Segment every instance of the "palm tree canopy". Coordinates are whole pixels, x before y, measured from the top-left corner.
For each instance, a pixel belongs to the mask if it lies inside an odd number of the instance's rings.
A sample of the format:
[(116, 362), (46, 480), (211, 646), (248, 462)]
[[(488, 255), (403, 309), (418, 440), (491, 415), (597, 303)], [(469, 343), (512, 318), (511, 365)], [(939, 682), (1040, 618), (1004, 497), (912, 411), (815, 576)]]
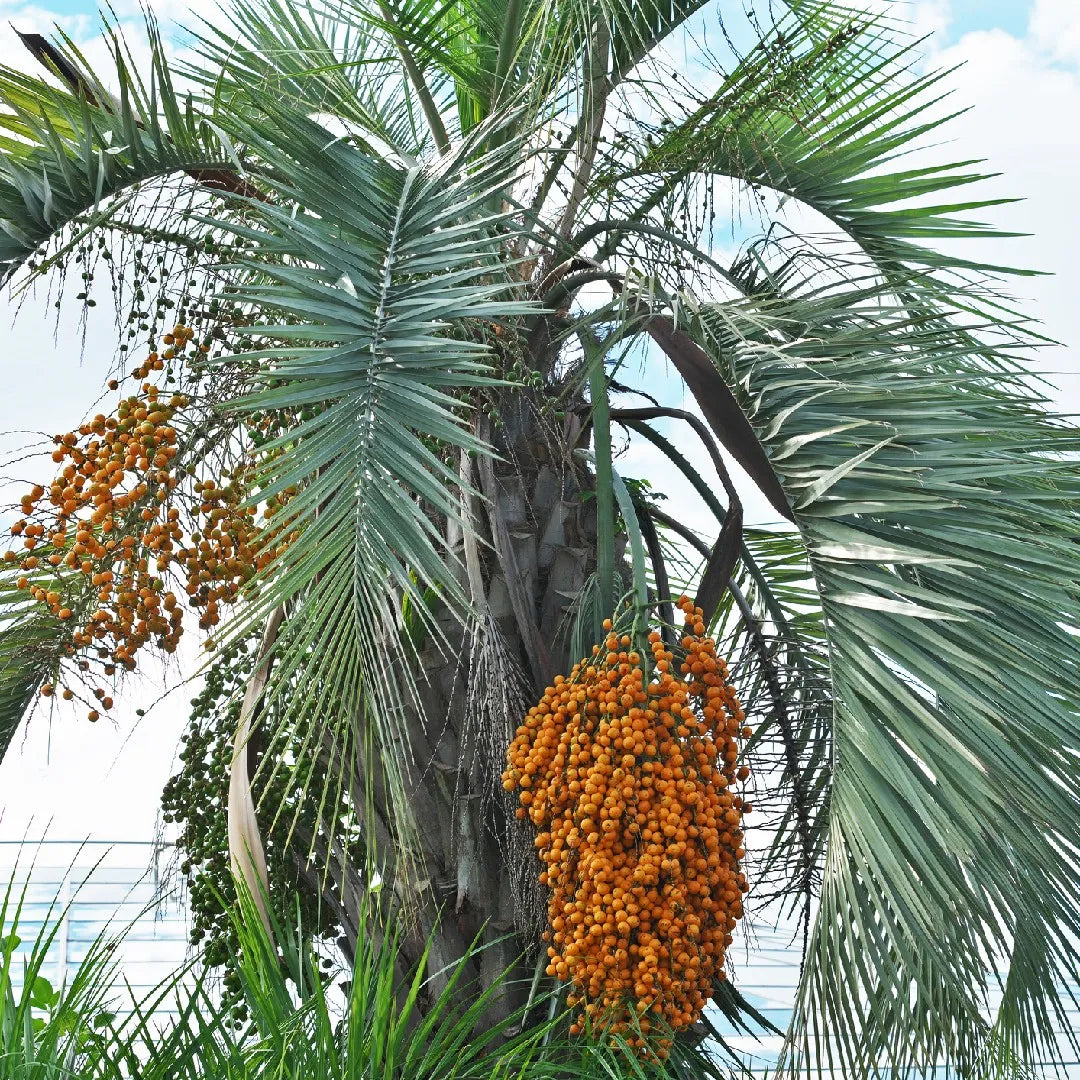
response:
[[(1036, 336), (1000, 290), (1007, 269), (981, 263), (976, 240), (1001, 234), (981, 222), (977, 163), (912, 152), (946, 123), (947, 75), (918, 75), (914, 48), (894, 26), (822, 0), (757, 13), (747, 47), (730, 4), (706, 10), (723, 31), (711, 45), (690, 32), (704, 5), (646, 0), (387, 0), (333, 4), (235, 0), (226, 21), (199, 31), (193, 57), (174, 72), (152, 23), (145, 71), (113, 35), (114, 68), (94, 74), (72, 43), (26, 39), (49, 74), (0, 69), (0, 269), (10, 282), (29, 281), (109, 250), (114, 268), (144, 244), (183, 260), (183, 317), (216, 330), (206, 358), (179, 376), (194, 409), (177, 436), (177, 464), (242, 468), (250, 501), (271, 507), (256, 547), (266, 556), (217, 637), (225, 648), (287, 611), (262, 706), (312, 757), (294, 776), (331, 820), (349, 771), (310, 764), (359, 759), (391, 804), (402, 859), (422, 828), (405, 773), (429, 720), (417, 658), (484, 614), (487, 563), (501, 560), (523, 654), (506, 660), (534, 698), (555, 673), (537, 614), (514, 588), (513, 542), (490, 470), (526, 411), (563, 433), (595, 427), (596, 542), (588, 560), (604, 614), (611, 614), (624, 578), (635, 604), (660, 593), (688, 548), (708, 557), (713, 621), (730, 654), (745, 649), (739, 691), (757, 727), (746, 754), (761, 761), (773, 836), (750, 887), (812, 919), (799, 1000), (788, 1036), (789, 1065), (863, 1076), (882, 1065), (950, 1063), (961, 1075), (1004, 1075), (1052, 1053), (1070, 986), (1078, 985), (1080, 786), (1076, 436), (1030, 373)], [(5, 745), (37, 693), (83, 656), (70, 631), (99, 601), (88, 588), (66, 622), (27, 597), (20, 575), (45, 591), (78, 575), (66, 566), (26, 568), (23, 552), (4, 568), (0, 738)], [(646, 391), (665, 357), (698, 402), (706, 441), (723, 445), (786, 521), (784, 531), (743, 529), (735, 490), (707, 478), (652, 425), (664, 410), (628, 409), (618, 390)], [(720, 541), (696, 533), (618, 474), (610, 450), (613, 424), (650, 439), (716, 513)], [(158, 327), (136, 260), (134, 284), (117, 269), (118, 311)], [(639, 378), (625, 359), (644, 339), (652, 342)], [(717, 240), (736, 229), (746, 236), (732, 257)], [(627, 535), (626, 567), (612, 553), (616, 527)], [(477, 555), (479, 514), (492, 526)], [(687, 77), (670, 68), (685, 47)]]

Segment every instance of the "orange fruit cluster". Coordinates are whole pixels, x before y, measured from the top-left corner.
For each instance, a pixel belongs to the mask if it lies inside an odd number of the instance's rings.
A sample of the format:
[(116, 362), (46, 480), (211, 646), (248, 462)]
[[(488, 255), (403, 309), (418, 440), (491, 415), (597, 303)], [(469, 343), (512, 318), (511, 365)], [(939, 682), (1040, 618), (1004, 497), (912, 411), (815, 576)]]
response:
[[(182, 615), (175, 594), (166, 590), (164, 580), (150, 572), (151, 556), (159, 565), (179, 534), (179, 510), (164, 507), (179, 482), (171, 467), (177, 452), (177, 433), (171, 423), (177, 410), (189, 402), (185, 395), (162, 396), (156, 386), (145, 384), (142, 393), (123, 398), (112, 418), (100, 414), (75, 432), (57, 436), (53, 460), (65, 466), (46, 491), (38, 484), (22, 500), (23, 519), (14, 522), (12, 534), (23, 537), (25, 555), (8, 552), (3, 558), (30, 572), (53, 568), (52, 580), (38, 573), (34, 582), (23, 576), (18, 583), (62, 621), (70, 620), (79, 607), (87, 614), (85, 622), (71, 634), (75, 648), (99, 644), (108, 648), (113, 661), (131, 667), (137, 650), (153, 638), (164, 651), (175, 651)], [(60, 577), (65, 567), (85, 576), (74, 588)], [(85, 578), (97, 593), (97, 607), (86, 601)]]
[[(161, 371), (166, 363), (171, 361), (183, 352), (186, 347), (195, 337), (195, 331), (190, 327), (178, 323), (171, 331), (162, 336), (162, 342), (165, 347), (160, 353), (152, 352), (144, 362), (132, 370), (132, 377), (143, 380), (153, 371)], [(206, 354), (210, 349), (205, 344), (197, 347), (200, 353)], [(110, 382), (110, 388), (116, 388)]]
[[(267, 532), (256, 525), (256, 507), (240, 505), (248, 493), (249, 468), (241, 467), (232, 473), (227, 484), (220, 486), (212, 479), (196, 482), (193, 489), (199, 500), (196, 510), (205, 522), (202, 530), (191, 533), (190, 545), (179, 549), (177, 556), (187, 573), (186, 591), (192, 605), (201, 609), (199, 625), (202, 629), (212, 628), (220, 622), (220, 605), (235, 602), (244, 583), (282, 553), (292, 535), (279, 539), (280, 530)], [(268, 517), (288, 499), (273, 500), (263, 513)]]
[(732, 788), (749, 773), (737, 764), (745, 717), (697, 608), (685, 597), (678, 602), (685, 616), (680, 679), (671, 669), (675, 658), (655, 631), (649, 635), (656, 676), (647, 680), (641, 656), (630, 649), (631, 638), (609, 634), (605, 652), (574, 666), (569, 678), (559, 676), (529, 713), (510, 746), (503, 788), (520, 791), (519, 816), (528, 816), (540, 831), (535, 841), (545, 868), (540, 879), (550, 888), (547, 974), (574, 983), (568, 1002), (580, 1010), (570, 1031), (575, 1034), (587, 1027), (623, 1036), (642, 1052), (664, 1057), (672, 1044), (661, 1030), (648, 1039), (650, 1028), (684, 1029), (699, 1018), (716, 980), (725, 978), (724, 960), (748, 885), (738, 863), (743, 855), (742, 813), (751, 809)]
[[(189, 605), (200, 611), (199, 626), (205, 630), (219, 624), (221, 605), (236, 601), (243, 583), (282, 551), (290, 536), (277, 537), (259, 528), (254, 507), (241, 506), (251, 482), (251, 466), (239, 466), (222, 486), (212, 479), (190, 481), (193, 470), (178, 467), (177, 413), (191, 403), (186, 394), (163, 394), (155, 384), (144, 382), (139, 393), (122, 398), (113, 416), (98, 415), (75, 431), (56, 436), (52, 459), (64, 468), (47, 489), (38, 484), (22, 498), (23, 517), (12, 525), (12, 536), (22, 538), (23, 551), (8, 550), (2, 559), (24, 571), (17, 584), (61, 621), (75, 620), (67, 655), (92, 648), (110, 675), (119, 666), (134, 669), (136, 653), (150, 642), (168, 653), (175, 651), (183, 631), (182, 591)], [(173, 358), (194, 333), (179, 325), (163, 339), (169, 347), (150, 356), (131, 373), (140, 380)], [(111, 707), (111, 698), (95, 691), (101, 705)], [(41, 694), (52, 697), (56, 688), (46, 683)]]

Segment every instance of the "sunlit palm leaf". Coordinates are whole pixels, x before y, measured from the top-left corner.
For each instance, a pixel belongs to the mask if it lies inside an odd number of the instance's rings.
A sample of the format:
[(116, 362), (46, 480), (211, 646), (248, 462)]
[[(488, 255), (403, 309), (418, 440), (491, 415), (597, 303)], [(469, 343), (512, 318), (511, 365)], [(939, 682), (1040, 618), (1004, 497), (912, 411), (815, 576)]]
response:
[(255, 87), (317, 115), (339, 119), (349, 126), (349, 137), (355, 141), (375, 139), (395, 153), (408, 157), (419, 153), (425, 140), (402, 85), (395, 77), (399, 61), (391, 42), (368, 25), (331, 19), (314, 4), (291, 5), (277, 0), (231, 5), (224, 23), (217, 21), (204, 27), (199, 42), (200, 61), (189, 66), (185, 72), (196, 83), (207, 88), (226, 110), (231, 99), (250, 108), (249, 90)]
[[(905, 288), (913, 271), (921, 272), (919, 295), (941, 295), (967, 284), (972, 275), (998, 269), (943, 241), (1010, 235), (966, 216), (1008, 200), (964, 197), (961, 190), (983, 178), (974, 161), (943, 162), (922, 152), (905, 165), (904, 159), (948, 118), (944, 105), (946, 72), (915, 75), (915, 45), (896, 45), (894, 35), (853, 15), (839, 24), (832, 6), (781, 21), (773, 34), (723, 77), (718, 89), (660, 138), (629, 171), (616, 171), (612, 183), (620, 186), (635, 178), (646, 184), (637, 198), (646, 213), (680, 189), (699, 192), (702, 178), (731, 178), (757, 194), (770, 191), (821, 215), (822, 222), (858, 246), (843, 276), (855, 274), (860, 263), (892, 277), (897, 288)], [(819, 223), (802, 215), (796, 222), (808, 241), (836, 249), (839, 240), (823, 237)], [(965, 301), (1004, 316), (1000, 303), (973, 290)]]
[(49, 647), (55, 634), (53, 629), (44, 618), (33, 624), (26, 618), (25, 610), (20, 606), (9, 608), (0, 617), (0, 759), (5, 754), (27, 710), (50, 671), (55, 669), (55, 651)]

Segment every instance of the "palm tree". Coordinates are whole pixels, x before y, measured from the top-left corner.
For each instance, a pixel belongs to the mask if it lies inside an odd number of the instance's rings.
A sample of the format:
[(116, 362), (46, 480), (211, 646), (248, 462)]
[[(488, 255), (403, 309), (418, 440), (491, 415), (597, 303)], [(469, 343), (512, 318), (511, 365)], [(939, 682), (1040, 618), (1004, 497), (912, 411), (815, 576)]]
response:
[[(146, 66), (113, 34), (114, 69), (95, 74), (71, 42), (24, 38), (48, 76), (3, 70), (0, 264), (11, 281), (111, 271), (121, 358), (180, 323), (135, 379), (163, 368), (175, 405), (133, 400), (57, 449), (150, 425), (157, 478), (107, 514), (56, 489), (79, 533), (22, 534), (59, 563), (18, 550), (5, 568), (1, 730), (9, 736), (31, 704), (103, 666), (129, 668), (139, 647), (175, 647), (154, 579), (190, 563), (189, 594), (216, 646), (223, 707), (234, 726), (228, 832), (233, 865), (258, 894), (267, 877), (260, 833), (273, 831), (354, 951), (375, 874), (414, 928), (401, 960), (439, 972), (488, 940), (472, 962), (480, 987), (520, 955), (531, 978), (544, 923), (531, 830), (499, 786), (507, 745), (530, 704), (602, 636), (605, 616), (672, 628), (672, 599), (685, 589), (727, 651), (753, 735), (741, 752), (755, 771), (763, 844), (748, 866), (752, 901), (793, 912), (805, 928), (800, 995), (787, 1037), (787, 1066), (858, 1074), (947, 1063), (962, 1075), (1006, 1075), (1063, 1052), (1055, 1034), (1077, 977), (1078, 881), (1077, 438), (1029, 375), (1030, 349), (1042, 341), (1000, 290), (1006, 269), (980, 262), (973, 241), (998, 234), (969, 215), (990, 205), (958, 190), (980, 179), (973, 163), (901, 155), (940, 131), (944, 75), (918, 75), (914, 47), (895, 26), (823, 0), (795, 0), (742, 17), (701, 3), (388, 0), (331, 4), (236, 0), (222, 26), (205, 26), (176, 74), (152, 24)], [(704, 532), (664, 499), (663, 477), (620, 477), (616, 457), (624, 435), (653, 444), (664, 475), (684, 475), (717, 521)], [(745, 528), (732, 459), (784, 526)], [(652, 392), (661, 378), (678, 377), (698, 411), (665, 408)], [(147, 538), (157, 488), (179, 531)], [(700, 447), (689, 457), (672, 440), (684, 425)], [(244, 501), (268, 513), (256, 531)]]

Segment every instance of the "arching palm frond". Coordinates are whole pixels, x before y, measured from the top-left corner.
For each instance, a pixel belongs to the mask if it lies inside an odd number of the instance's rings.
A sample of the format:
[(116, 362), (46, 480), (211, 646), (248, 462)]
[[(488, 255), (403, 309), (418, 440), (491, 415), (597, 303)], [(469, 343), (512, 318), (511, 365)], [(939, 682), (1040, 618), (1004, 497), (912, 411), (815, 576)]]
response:
[(5, 754), (39, 689), (56, 667), (55, 629), (47, 619), (30, 620), (19, 597), (7, 597), (0, 618), (0, 759)]
[[(1011, 937), (1033, 918), (1046, 935), (1031, 974), (1043, 984), (1049, 964), (1065, 985), (1076, 980), (1076, 860), (1066, 823), (1076, 820), (1077, 667), (1072, 635), (1078, 619), (1074, 520), (1078, 481), (1070, 457), (1080, 446), (1073, 431), (1047, 417), (1020, 369), (1009, 370), (1006, 356), (974, 357), (965, 346), (969, 329), (885, 309), (881, 291), (846, 299), (802, 297), (753, 307), (744, 338), (731, 330), (738, 311), (702, 308), (699, 325), (724, 363), (793, 503), (824, 612), (833, 687), (833, 764), (824, 888), (802, 1005), (803, 1039), (818, 1019), (827, 1031), (850, 1032), (846, 1009), (861, 1017), (860, 1034), (841, 1048), (850, 1067), (866, 1068), (880, 1053), (895, 1061), (905, 1030), (936, 1032), (922, 1051), (929, 1062), (942, 1052), (972, 1070), (984, 1036), (987, 984), (1008, 969)], [(760, 318), (788, 337), (781, 346), (760, 334)], [(1020, 954), (1012, 992), (1024, 996), (1019, 974), (1033, 957)], [(938, 1027), (943, 1013), (952, 1017), (952, 1031)]]
[(62, 85), (8, 68), (0, 69), (0, 156), (0, 280), (8, 280), (30, 256), (65, 227), (79, 220), (82, 232), (106, 223), (141, 184), (184, 173), (209, 189), (244, 194), (251, 191), (236, 171), (235, 153), (222, 142), (210, 116), (195, 110), (175, 89), (162, 44), (153, 26), (148, 26), (152, 68), (145, 83), (134, 72), (120, 38), (110, 38), (115, 67), (107, 77), (95, 75), (75, 49), (62, 50), (43, 41), (26, 39), (41, 53), (42, 62), (56, 73)]
[[(924, 138), (952, 118), (944, 112), (948, 71), (915, 74), (916, 45), (896, 48), (889, 37), (872, 49), (851, 25), (838, 28), (823, 40), (813, 40), (808, 23), (793, 20), (780, 25), (774, 38), (740, 62), (714, 93), (659, 141), (634, 170), (666, 187), (674, 180), (711, 175), (731, 178), (756, 190), (766, 189), (811, 209), (853, 240), (881, 273), (894, 275), (897, 287), (906, 287), (912, 271), (921, 269), (920, 289), (947, 288), (958, 272), (997, 272), (1001, 269), (941, 242), (1010, 235), (965, 216), (1010, 200), (962, 199), (957, 191), (986, 178), (976, 161), (925, 160)], [(915, 160), (905, 169), (904, 158), (915, 150)]]
[(237, 2), (225, 14), (225, 20), (205, 25), (197, 41), (199, 60), (185, 67), (185, 74), (227, 109), (230, 101), (244, 102), (252, 87), (262, 88), (264, 96), (274, 96), (327, 121), (330, 117), (347, 125), (350, 139), (376, 141), (380, 147), (405, 158), (415, 157), (423, 149), (426, 136), (421, 119), (412, 110), (406, 88), (397, 77), (399, 60), (390, 41), (373, 26), (328, 18), (313, 4), (292, 5), (278, 0), (255, 3)]

